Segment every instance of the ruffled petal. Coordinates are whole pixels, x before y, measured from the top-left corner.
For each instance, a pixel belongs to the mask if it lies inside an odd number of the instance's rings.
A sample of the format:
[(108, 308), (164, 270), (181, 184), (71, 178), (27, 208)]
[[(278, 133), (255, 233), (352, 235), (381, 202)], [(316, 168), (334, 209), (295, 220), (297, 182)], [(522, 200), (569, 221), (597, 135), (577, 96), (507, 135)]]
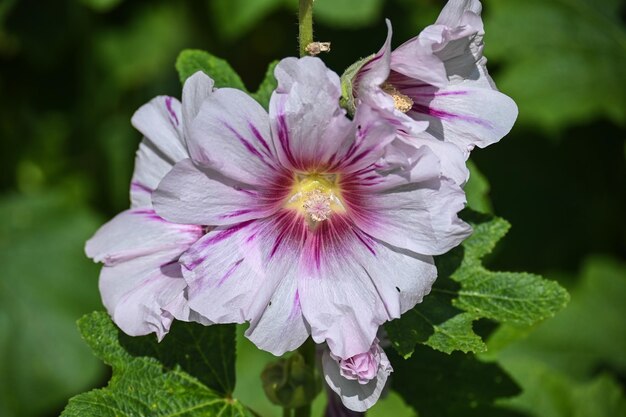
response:
[(214, 81), (200, 70), (189, 77), (184, 83), (182, 97), (182, 114), (184, 122), (184, 127), (185, 137), (190, 137), (190, 126), (200, 110), (201, 106), (213, 91), (214, 85)]
[(289, 191), (287, 179), (283, 179), (281, 184), (280, 177), (268, 179), (261, 192), (250, 186), (225, 177), (219, 173), (213, 170), (196, 166), (192, 160), (187, 159), (177, 163), (161, 182), (153, 195), (153, 204), (158, 215), (172, 222), (199, 225), (225, 225), (262, 217), (269, 215), (277, 210)]
[(349, 357), (368, 350), (376, 335), (379, 326), (390, 318), (374, 284), (364, 268), (357, 262), (361, 253), (374, 250), (368, 237), (352, 226), (349, 220), (343, 216), (335, 214), (329, 219), (319, 224), (307, 241), (303, 249), (298, 276), (298, 290), (304, 316), (310, 325), (312, 338), (318, 343), (327, 342), (334, 353), (341, 357)]
[(476, 15), (480, 15), (482, 8), (482, 6), (479, 0), (449, 0), (440, 13), (435, 23), (438, 25), (444, 25), (450, 27), (456, 27), (464, 24), (464, 18), (468, 11)]
[(432, 257), (397, 248), (381, 242), (370, 239), (369, 244), (372, 251), (362, 251), (358, 257), (358, 262), (372, 280), (390, 318), (395, 319), (422, 301), (424, 296), (429, 294), (437, 275), (437, 270)]
[(351, 123), (339, 105), (339, 98), (341, 94), (339, 78), (333, 71), (329, 70), (319, 58), (304, 57), (283, 59), (276, 67), (275, 72), (278, 85), (270, 100), (270, 114), (274, 144), (281, 164), (286, 168), (300, 170), (314, 170), (319, 167), (325, 167), (333, 154), (350, 140)]
[(135, 167), (131, 184), (131, 207), (150, 207), (150, 194), (156, 187), (158, 183), (172, 166), (180, 160), (188, 157), (184, 144), (181, 105), (177, 99), (167, 96), (158, 96), (138, 109), (132, 117), (132, 123), (144, 136), (136, 156)]
[(190, 156), (197, 164), (211, 168), (225, 176), (247, 184), (259, 184), (277, 168), (275, 153), (271, 139), (268, 116), (265, 110), (254, 100), (242, 91), (228, 88), (223, 88), (217, 90), (205, 99), (189, 130), (190, 134), (187, 140)]
[(376, 377), (366, 384), (362, 384), (355, 380), (350, 380), (345, 378), (341, 375), (339, 366), (336, 360), (332, 358), (328, 349), (323, 352), (322, 363), (325, 380), (330, 388), (339, 395), (343, 404), (348, 408), (354, 411), (365, 411), (374, 405), (377, 401), (381, 394), (392, 369), (384, 351), (381, 350), (383, 358), (379, 367)]
[(201, 227), (190, 225), (169, 223), (160, 217), (151, 209), (131, 209), (121, 213), (100, 228), (92, 238), (87, 241), (85, 249), (87, 256), (98, 262), (102, 262), (106, 265), (113, 265), (130, 260), (134, 258), (172, 251), (179, 254), (185, 250), (202, 236), (203, 232)]
[(184, 275), (189, 285), (189, 303), (191, 308), (212, 321), (219, 323), (234, 323), (252, 322), (246, 334), (258, 347), (277, 355), (295, 349), (305, 341), (310, 332), (302, 315), (296, 290), (295, 268), (305, 226), (288, 212), (267, 219), (251, 221), (228, 227), (218, 228), (209, 233), (188, 251), (181, 259)]
[(462, 221), (457, 214), (464, 206), (466, 201), (464, 193), (460, 186), (449, 179), (443, 178), (438, 181), (424, 182), (389, 190), (385, 193), (369, 196), (367, 200), (361, 200), (358, 205), (351, 203), (348, 213), (360, 229), (377, 239), (396, 247), (427, 255), (439, 255), (445, 253), (462, 242), (471, 232), (471, 227)]
[(104, 266), (101, 271), (99, 285), (103, 303), (116, 324), (126, 333), (132, 336), (146, 335), (153, 332), (157, 334), (159, 341), (168, 332), (174, 316), (163, 309), (175, 299), (183, 294), (186, 284), (180, 272), (180, 266), (173, 260), (180, 254), (174, 251), (170, 251), (131, 260), (111, 266)]
[(391, 59), (391, 50), (392, 28), (390, 20), (385, 20), (388, 31), (386, 39), (380, 50), (365, 64), (360, 69), (353, 84), (357, 92), (357, 97), (360, 97), (361, 95), (366, 89), (378, 87), (386, 81), (389, 75)]
[(418, 36), (413, 38), (394, 50), (391, 55), (391, 69), (410, 78), (416, 79), (433, 86), (443, 87), (448, 84), (448, 80), (444, 64), (440, 58), (436, 56), (434, 52), (445, 39), (446, 28), (442, 26), (437, 25), (425, 28)]
[(379, 160), (383, 155), (387, 145), (395, 139), (396, 135), (396, 128), (384, 119), (380, 117), (378, 112), (366, 104), (362, 104), (357, 108), (353, 124), (350, 130), (354, 138), (349, 142), (349, 146), (345, 146), (338, 150), (329, 160), (329, 171), (340, 171), (346, 173), (351, 173), (359, 171), (371, 166)]
[(429, 121), (428, 132), (437, 138), (457, 145), (467, 154), (476, 146), (482, 148), (498, 141), (510, 131), (517, 117), (518, 111), (516, 104), (511, 98), (497, 91), (489, 89), (469, 87), (463, 84), (452, 86), (431, 93), (426, 89), (420, 94), (414, 91), (412, 97), (415, 103), (411, 115), (416, 118)]

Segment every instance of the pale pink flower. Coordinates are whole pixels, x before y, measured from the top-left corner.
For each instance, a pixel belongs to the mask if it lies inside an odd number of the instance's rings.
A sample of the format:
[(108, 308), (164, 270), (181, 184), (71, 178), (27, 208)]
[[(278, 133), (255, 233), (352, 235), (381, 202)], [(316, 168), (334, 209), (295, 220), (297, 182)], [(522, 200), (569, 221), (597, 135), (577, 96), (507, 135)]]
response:
[(174, 164), (189, 157), (184, 140), (187, 126), (195, 116), (203, 99), (211, 93), (214, 81), (202, 73), (197, 73), (185, 83), (183, 94), (183, 105), (173, 97), (159, 96), (143, 106), (133, 115), (132, 123), (144, 136), (136, 156), (135, 167), (130, 189), (131, 208), (121, 213), (99, 229), (86, 245), (86, 252), (89, 257), (104, 264), (101, 271), (99, 285), (103, 303), (116, 324), (127, 334), (135, 336), (155, 332), (159, 340), (168, 332), (173, 319), (210, 323), (188, 308), (185, 296), (186, 283), (183, 278), (178, 260), (181, 254), (205, 234), (203, 225), (176, 224), (166, 221), (156, 214), (152, 207), (151, 194), (161, 180)]
[[(486, 68), (487, 59), (483, 55), (483, 41), (484, 29), (480, 15), (481, 5), (479, 0), (449, 0), (434, 25), (429, 26), (416, 36), (391, 52), (391, 26), (388, 20), (388, 36), (383, 46), (357, 73), (352, 81), (354, 85), (353, 92), (357, 103), (366, 103), (382, 111), (399, 126), (401, 136), (408, 144), (417, 140), (436, 140), (457, 145), (466, 158), (475, 146), (484, 147), (498, 141), (509, 132), (517, 116), (517, 107), (512, 99), (498, 91)], [(458, 179), (463, 179), (458, 167), (450, 166), (458, 175)], [(443, 144), (430, 146), (434, 149)]]
[(380, 346), (376, 338), (368, 351), (343, 359), (335, 355), (328, 349), (323, 352), (322, 364), (326, 382), (333, 391), (338, 394), (345, 406), (354, 411), (365, 411), (377, 402), (388, 378), (393, 369), (384, 351)]
[(189, 306), (214, 323), (251, 322), (246, 334), (258, 347), (278, 355), (298, 347), (310, 334), (317, 343), (327, 342), (334, 354), (344, 359), (370, 350), (379, 326), (409, 310), (429, 292), (437, 272), (431, 255), (443, 254), (460, 243), (470, 232), (470, 227), (457, 217), (466, 200), (457, 183), (441, 175), (440, 161), (427, 146), (422, 146), (408, 176), (402, 176), (378, 163), (397, 131), (366, 106), (360, 106), (352, 121), (339, 106), (340, 79), (317, 58), (284, 58), (274, 70), (279, 85), (271, 97), (269, 113), (242, 91), (223, 88), (206, 97), (189, 129), (188, 146), (191, 158), (178, 161), (153, 194), (153, 204), (158, 215), (174, 223), (217, 226), (194, 244), (180, 259), (188, 289)]

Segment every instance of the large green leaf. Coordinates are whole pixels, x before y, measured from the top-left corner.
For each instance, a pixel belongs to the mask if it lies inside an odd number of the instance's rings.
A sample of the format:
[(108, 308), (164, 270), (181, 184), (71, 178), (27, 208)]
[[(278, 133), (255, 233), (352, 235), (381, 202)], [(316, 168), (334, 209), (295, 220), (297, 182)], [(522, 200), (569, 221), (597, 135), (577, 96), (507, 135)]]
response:
[(79, 395), (71, 399), (62, 416), (66, 417), (147, 416), (171, 416), (175, 415), (196, 416), (251, 416), (254, 415), (230, 394), (234, 391), (235, 334), (234, 325), (220, 326), (204, 326), (197, 324), (176, 322), (163, 343), (159, 345), (153, 335), (135, 338), (129, 337), (116, 328), (105, 312), (96, 312), (82, 318), (79, 322), (81, 333), (96, 355), (113, 368), (113, 376), (107, 387)]
[(520, 107), (520, 122), (531, 123), (554, 129), (569, 123), (581, 123), (600, 117), (607, 117), (619, 123), (626, 123), (626, 90), (623, 86), (623, 72), (626, 65), (626, 32), (619, 16), (620, 2), (616, 0), (511, 0), (507, 1), (487, 0), (485, 5), (486, 15), (486, 55), (504, 65), (497, 78), (498, 86), (506, 93), (512, 96)]
[[(508, 326), (499, 329), (489, 338), (489, 347), (498, 352), (488, 355), (499, 362), (523, 388), (523, 394), (509, 402), (510, 406), (543, 417), (582, 417), (621, 416), (626, 415), (626, 397), (616, 378), (626, 372), (626, 324), (624, 320), (626, 309), (623, 298), (626, 293), (626, 265), (604, 257), (592, 257), (585, 262), (580, 282), (571, 292), (572, 302), (554, 318), (539, 325), (527, 337), (516, 339), (510, 336), (516, 332)], [(517, 329), (523, 336), (526, 329)], [(501, 343), (506, 339), (510, 340), (508, 344)]]
[(476, 319), (485, 318), (504, 323), (530, 325), (551, 316), (564, 307), (568, 299), (567, 292), (555, 282), (546, 280), (534, 274), (489, 271), (482, 264), (482, 258), (490, 253), (510, 227), (506, 221), (493, 216), (466, 211), (463, 216), (473, 226), (474, 232), (462, 245), (437, 259), (439, 277), (432, 290), (422, 303), (405, 313), (402, 317), (387, 324), (386, 329), (395, 348), (406, 357), (410, 356), (416, 343), (423, 343), (448, 354), (454, 350), (480, 352), (487, 349), (481, 339), (472, 331), (472, 324)]
[(74, 323), (80, 316), (100, 306), (97, 285), (98, 267), (85, 257), (83, 250), (85, 240), (94, 232), (101, 220), (74, 201), (78, 198), (58, 193), (51, 193), (43, 196), (29, 197), (16, 195), (4, 197), (0, 202), (0, 262), (2, 269), (0, 277), (0, 377), (0, 415), (4, 417), (22, 416), (39, 416), (53, 408), (62, 407), (67, 398), (92, 386), (104, 374), (104, 369), (91, 354), (78, 335)]

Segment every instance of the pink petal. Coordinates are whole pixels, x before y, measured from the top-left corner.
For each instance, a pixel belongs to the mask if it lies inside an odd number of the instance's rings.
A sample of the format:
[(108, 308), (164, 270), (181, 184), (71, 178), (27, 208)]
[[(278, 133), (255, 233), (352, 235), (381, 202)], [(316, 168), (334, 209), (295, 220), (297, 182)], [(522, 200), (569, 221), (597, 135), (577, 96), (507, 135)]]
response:
[(183, 86), (182, 101), (182, 113), (184, 121), (184, 127), (185, 137), (190, 137), (190, 127), (197, 115), (203, 103), (210, 95), (213, 91), (214, 81), (200, 70), (188, 78)]
[(342, 376), (337, 361), (332, 358), (328, 349), (323, 352), (322, 363), (325, 379), (329, 387), (339, 395), (343, 404), (348, 408), (354, 411), (364, 412), (375, 404), (378, 400), (381, 394), (392, 369), (384, 351), (381, 350), (382, 359), (375, 378), (365, 384), (358, 383), (360, 381), (347, 379)]
[(150, 207), (150, 192), (155, 189), (159, 182), (174, 164), (180, 160), (188, 157), (184, 144), (181, 109), (181, 104), (174, 98), (166, 96), (158, 96), (137, 110), (132, 119), (133, 125), (145, 136), (139, 147), (135, 163), (135, 168), (131, 185), (131, 197), (132, 207)]
[(466, 201), (463, 190), (452, 180), (442, 178), (441, 180), (414, 184), (410, 187), (403, 187), (381, 194), (369, 196), (368, 200), (362, 200), (360, 206), (351, 207), (351, 216), (360, 229), (381, 241), (400, 248), (427, 255), (437, 255), (445, 253), (462, 242), (471, 232), (471, 228), (456, 215), (464, 206)]
[(228, 227), (219, 227), (206, 235), (180, 259), (184, 266), (183, 272), (189, 285), (189, 306), (212, 321), (219, 323), (234, 323), (252, 322), (246, 334), (259, 348), (280, 355), (301, 345), (308, 336), (308, 328), (302, 315), (296, 291), (295, 268), (303, 231), (301, 223), (287, 212), (267, 219), (252, 221)]
[(518, 111), (515, 102), (507, 96), (495, 90), (466, 86), (462, 84), (445, 88), (432, 93), (412, 96), (415, 103), (411, 114), (418, 119), (426, 120), (430, 123), (428, 131), (437, 138), (441, 138), (460, 147), (467, 154), (476, 146), (482, 148), (498, 141), (510, 131), (517, 117)]
[(266, 179), (265, 187), (260, 192), (248, 185), (229, 179), (210, 169), (197, 167), (189, 158), (177, 163), (161, 182), (158, 188), (153, 194), (153, 202), (156, 212), (161, 216), (171, 222), (201, 225), (225, 225), (262, 217), (269, 215), (277, 210), (289, 191), (287, 179), (280, 177), (273, 179)]
[(358, 254), (367, 251), (374, 253), (371, 240), (352, 226), (346, 218), (336, 214), (328, 220), (321, 223), (307, 241), (302, 256), (298, 279), (298, 290), (304, 315), (311, 328), (311, 335), (317, 343), (327, 342), (330, 347), (338, 356), (349, 357), (369, 349), (379, 326), (390, 318), (371, 278), (358, 262)]
[(275, 153), (271, 139), (268, 115), (258, 103), (242, 91), (227, 88), (217, 90), (204, 101), (190, 128), (190, 135), (187, 139), (190, 155), (197, 164), (210, 168), (229, 178), (248, 184), (262, 184), (265, 178), (277, 168)]
[(111, 266), (104, 266), (101, 271), (99, 286), (104, 305), (115, 322), (124, 332), (132, 336), (144, 335), (155, 332), (160, 341), (168, 331), (173, 319), (173, 315), (162, 309), (183, 293), (186, 283), (180, 273), (180, 266), (175, 263), (170, 263), (166, 260), (178, 257), (176, 252), (171, 252), (169, 256), (165, 253), (137, 258)]
[[(139, 257), (146, 256), (163, 252), (180, 254), (203, 235), (202, 227), (169, 223), (161, 218), (151, 209), (131, 209), (123, 212), (101, 227), (91, 239), (87, 241), (85, 251), (88, 256), (98, 262), (102, 262), (106, 265), (113, 265)], [(172, 260), (168, 259), (163, 262)]]
[(319, 58), (305, 57), (300, 59), (290, 58), (282, 59), (274, 71), (279, 84), (270, 101), (270, 114), (274, 144), (280, 161), (284, 167), (297, 170), (314, 169), (327, 165), (333, 154), (349, 140), (350, 122), (339, 105), (339, 98), (341, 94), (339, 78), (333, 71), (329, 70)]

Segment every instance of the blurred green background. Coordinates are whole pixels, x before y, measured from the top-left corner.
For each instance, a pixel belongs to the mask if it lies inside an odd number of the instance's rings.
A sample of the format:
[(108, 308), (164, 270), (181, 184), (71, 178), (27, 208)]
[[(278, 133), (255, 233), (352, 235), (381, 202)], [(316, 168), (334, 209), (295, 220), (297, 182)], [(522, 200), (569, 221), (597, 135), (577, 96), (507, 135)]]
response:
[[(56, 416), (72, 395), (106, 383), (108, 373), (79, 338), (74, 321), (84, 313), (101, 308), (97, 287), (98, 268), (83, 256), (82, 245), (101, 223), (128, 206), (128, 186), (139, 135), (129, 124), (134, 110), (157, 94), (180, 96), (181, 87), (173, 65), (181, 48), (202, 48), (230, 61), (250, 89), (255, 90), (270, 61), (297, 54), (295, 0), (0, 0), (0, 357), (0, 417)], [(495, 146), (474, 152), (473, 161), (489, 181), (492, 210), (514, 226), (490, 260), (491, 269), (535, 272), (559, 281), (571, 291), (572, 301), (565, 310), (534, 329), (500, 328), (491, 335), (485, 360), (497, 361), (525, 391), (506, 404), (532, 417), (583, 417), (626, 416), (626, 347), (626, 60), (625, 3), (620, 0), (484, 0), (485, 52), (498, 87), (517, 101), (521, 114), (511, 134)], [(332, 52), (322, 58), (338, 73), (357, 59), (377, 51), (386, 35), (383, 17), (392, 19), (396, 47), (435, 20), (444, 0), (316, 0), (316, 36), (319, 41), (332, 41)], [(257, 375), (270, 355), (257, 352), (241, 337), (237, 397), (264, 415), (278, 415), (279, 410), (263, 398)], [(393, 393), (370, 412), (375, 417), (414, 415)]]

